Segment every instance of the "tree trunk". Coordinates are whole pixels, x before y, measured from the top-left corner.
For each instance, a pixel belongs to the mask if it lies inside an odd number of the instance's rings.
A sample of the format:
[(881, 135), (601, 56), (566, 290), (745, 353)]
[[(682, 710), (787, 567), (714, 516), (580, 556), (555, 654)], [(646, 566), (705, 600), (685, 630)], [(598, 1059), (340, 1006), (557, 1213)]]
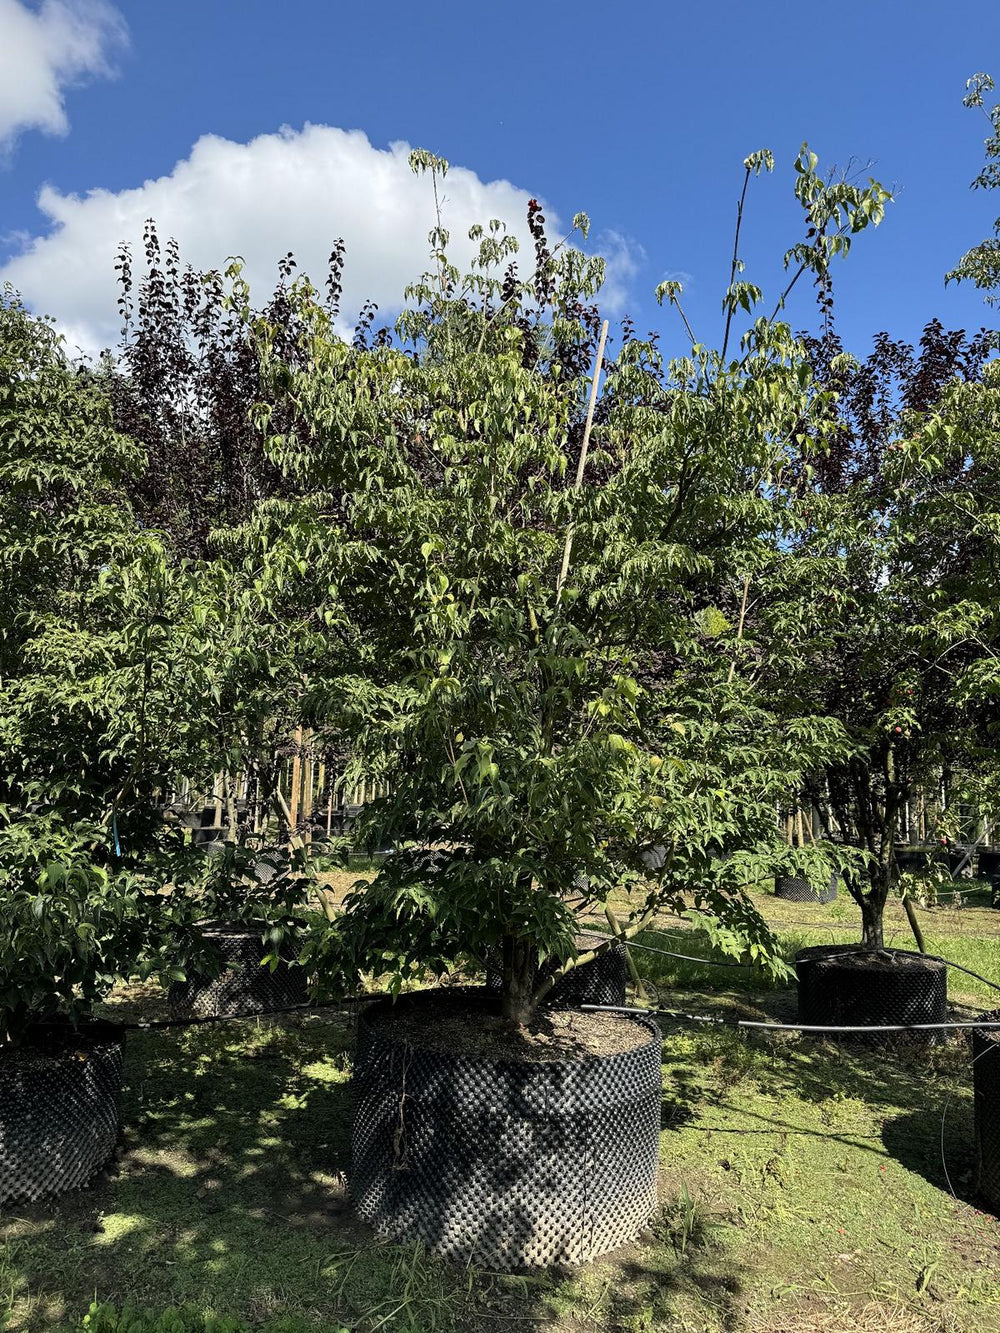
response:
[(880, 907), (869, 896), (861, 906), (862, 918), (862, 945), (866, 948), (878, 950), (884, 949), (882, 911)]
[(534, 952), (529, 943), (506, 935), (502, 942), (503, 964), (502, 979), (501, 1012), (503, 1018), (513, 1023), (524, 1024), (531, 1018), (533, 1012), (532, 995), (534, 987)]

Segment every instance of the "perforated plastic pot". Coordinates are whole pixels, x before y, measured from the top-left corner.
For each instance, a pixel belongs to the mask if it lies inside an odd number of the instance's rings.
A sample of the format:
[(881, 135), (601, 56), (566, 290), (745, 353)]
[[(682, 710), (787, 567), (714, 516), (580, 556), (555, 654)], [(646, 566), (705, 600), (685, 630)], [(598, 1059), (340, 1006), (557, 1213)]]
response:
[(168, 991), (168, 1002), (180, 1013), (201, 1017), (231, 1017), (285, 1009), (307, 1003), (307, 978), (304, 969), (296, 964), (294, 946), (285, 943), (280, 950), (281, 960), (273, 971), (262, 963), (271, 948), (261, 940), (266, 927), (260, 923), (236, 922), (206, 922), (200, 928), (200, 934), (218, 950), (223, 961), (223, 969), (217, 977), (191, 975), (184, 981), (173, 982)]
[(666, 863), (667, 855), (667, 848), (663, 845), (656, 845), (643, 849), (639, 854), (639, 859), (645, 869), (654, 872), (661, 870)]
[(40, 1029), (29, 1045), (5, 1050), (0, 1057), (0, 1206), (15, 1200), (32, 1201), (85, 1186), (114, 1153), (119, 1134), (124, 1032), (113, 1024), (91, 1022), (78, 1029)]
[(775, 897), (787, 901), (803, 903), (815, 903), (826, 904), (836, 899), (838, 888), (836, 874), (832, 874), (828, 886), (818, 892), (809, 880), (802, 877), (782, 876), (775, 878)]
[[(975, 1161), (974, 1188), (994, 1212), (1000, 1213), (1000, 1030), (986, 1030), (972, 1029)], [(1000, 1010), (982, 1014), (983, 1020), (1000, 1021)]]
[[(857, 945), (830, 945), (809, 946), (796, 954), (799, 1022), (812, 1025), (872, 1026), (923, 1023), (944, 1023), (947, 1019), (947, 970), (943, 959), (902, 950), (861, 951)], [(944, 1031), (907, 1033), (872, 1033), (870, 1040), (920, 1040), (934, 1043), (943, 1041)], [(859, 1040), (864, 1034), (846, 1033), (844, 1039)]]
[[(557, 981), (544, 1002), (545, 1007), (570, 1008), (586, 1004), (597, 1005), (625, 1005), (626, 995), (627, 959), (624, 945), (615, 945), (595, 959), (572, 970)], [(486, 973), (486, 987), (492, 992), (499, 992), (502, 985), (502, 975), (499, 959), (490, 960)], [(588, 936), (578, 938), (577, 946), (581, 953), (593, 948), (601, 941)]]
[[(443, 1257), (503, 1271), (561, 1263), (580, 1264), (634, 1239), (655, 1211), (661, 1093), (661, 1034), (651, 1019), (631, 1017), (649, 1036), (634, 1050), (618, 1054), (528, 1063), (472, 1057), (421, 1049), (394, 1036), (389, 1002), (380, 1002), (359, 1016), (350, 1187), (359, 1215), (385, 1237), (406, 1243), (420, 1240)], [(485, 991), (467, 991), (461, 1001), (486, 1015), (491, 1007)], [(421, 1006), (434, 991), (404, 997), (398, 1004)]]

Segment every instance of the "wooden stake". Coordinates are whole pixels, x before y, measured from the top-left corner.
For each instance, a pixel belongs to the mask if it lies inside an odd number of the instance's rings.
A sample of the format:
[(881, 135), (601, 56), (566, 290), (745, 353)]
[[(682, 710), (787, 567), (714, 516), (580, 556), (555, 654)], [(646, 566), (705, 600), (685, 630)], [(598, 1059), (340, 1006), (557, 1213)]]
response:
[(311, 834), (309, 826), (313, 809), (313, 788), (314, 768), (311, 744), (312, 738), (312, 732), (305, 732), (305, 744), (307, 752), (303, 777), (302, 806), (302, 819), (306, 822), (305, 841), (307, 845), (311, 840)]
[[(747, 574), (744, 578), (740, 611), (738, 624), (737, 643), (741, 642), (744, 632), (748, 593), (751, 575)], [(736, 658), (735, 654), (729, 669), (728, 683), (732, 683), (736, 668)]]
[(290, 834), (294, 834), (297, 828), (300, 805), (302, 728), (300, 726), (295, 733), (296, 750), (293, 756), (288, 807), (291, 823)]
[[(580, 456), (573, 489), (575, 494), (581, 489), (588, 451), (606, 340), (609, 324), (606, 319), (602, 325), (599, 341)], [(557, 599), (565, 582), (569, 568), (573, 538), (573, 526), (571, 522), (567, 529), (562, 564), (556, 587)]]

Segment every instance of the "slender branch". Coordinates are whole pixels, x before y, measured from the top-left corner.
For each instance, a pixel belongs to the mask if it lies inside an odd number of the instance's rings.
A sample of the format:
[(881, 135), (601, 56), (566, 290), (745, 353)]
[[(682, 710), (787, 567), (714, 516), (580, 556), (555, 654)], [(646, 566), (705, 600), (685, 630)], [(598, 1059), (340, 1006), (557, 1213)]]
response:
[[(595, 364), (580, 456), (573, 491), (577, 494), (581, 488), (586, 463), (607, 334), (609, 325), (606, 319), (602, 325)], [(562, 563), (556, 586), (557, 600), (567, 577), (570, 563), (574, 526), (571, 519), (567, 529)]]
[[(739, 261), (738, 256), (738, 248), (745, 200), (748, 186), (751, 175), (751, 169), (748, 165), (741, 194), (738, 204), (734, 243), (729, 284), (729, 291), (731, 292)], [(728, 346), (733, 315), (733, 306), (731, 298), (728, 304), (728, 308), (720, 360), (724, 362)]]
[(655, 919), (658, 906), (654, 904), (638, 919), (628, 926), (609, 935), (606, 940), (593, 949), (577, 954), (574, 958), (570, 958), (552, 973), (533, 994), (531, 998), (532, 1008), (537, 1008), (550, 992), (561, 977), (604, 954), (616, 943), (624, 943), (634, 938)]
[(289, 829), (289, 846), (296, 848), (304, 848), (304, 841), (296, 834), (291, 812), (287, 803), (279, 788), (275, 786), (272, 796), (277, 812), (284, 817)]
[[(743, 588), (737, 635), (737, 645), (742, 641), (744, 630), (750, 577), (748, 573), (744, 578)], [(736, 668), (736, 654), (735, 652), (730, 666), (727, 683), (732, 684)]]
[(694, 334), (685, 312), (678, 298), (674, 296), (670, 298), (677, 309), (679, 313), (693, 349), (697, 344), (697, 340)]

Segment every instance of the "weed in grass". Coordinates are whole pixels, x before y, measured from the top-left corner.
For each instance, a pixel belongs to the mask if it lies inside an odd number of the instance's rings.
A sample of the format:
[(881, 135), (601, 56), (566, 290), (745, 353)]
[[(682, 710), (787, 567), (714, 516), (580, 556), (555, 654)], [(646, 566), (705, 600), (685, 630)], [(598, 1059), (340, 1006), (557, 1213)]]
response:
[(705, 1219), (699, 1206), (691, 1195), (686, 1182), (682, 1181), (677, 1198), (663, 1205), (653, 1229), (654, 1233), (661, 1241), (671, 1244), (682, 1257), (686, 1255), (689, 1247), (705, 1246), (708, 1241), (708, 1230)]

